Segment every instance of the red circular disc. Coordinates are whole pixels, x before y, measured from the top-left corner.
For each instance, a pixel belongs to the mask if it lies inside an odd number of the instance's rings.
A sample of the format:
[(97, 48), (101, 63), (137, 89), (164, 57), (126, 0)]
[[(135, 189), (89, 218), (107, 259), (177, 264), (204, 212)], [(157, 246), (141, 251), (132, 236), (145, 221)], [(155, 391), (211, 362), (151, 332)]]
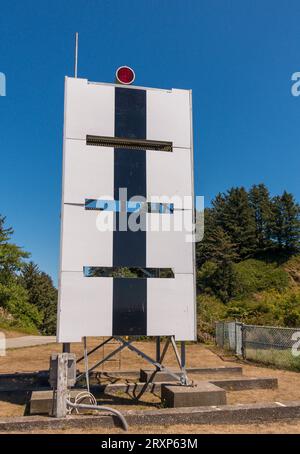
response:
[(132, 84), (135, 78), (135, 74), (133, 70), (129, 67), (126, 66), (122, 66), (118, 68), (116, 72), (116, 78), (119, 83), (124, 84)]

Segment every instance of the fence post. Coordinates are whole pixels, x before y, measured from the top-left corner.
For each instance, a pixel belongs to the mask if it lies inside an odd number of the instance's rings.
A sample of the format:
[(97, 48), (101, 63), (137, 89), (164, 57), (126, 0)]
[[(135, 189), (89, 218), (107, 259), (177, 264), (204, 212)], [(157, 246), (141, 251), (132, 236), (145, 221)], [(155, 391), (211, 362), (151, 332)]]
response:
[(242, 357), (244, 359), (246, 358), (245, 349), (245, 327), (243, 323), (241, 323), (241, 337), (242, 343), (241, 347)]
[(222, 322), (222, 326), (221, 324), (222, 330), (222, 343), (221, 348), (224, 348), (225, 342), (225, 326), (223, 320)]
[(237, 320), (235, 320), (235, 326), (234, 324), (235, 330), (235, 347), (234, 345), (235, 350), (235, 354), (237, 354)]
[(218, 345), (218, 330), (217, 325), (218, 327), (218, 322), (215, 321), (214, 324), (215, 322), (215, 344)]

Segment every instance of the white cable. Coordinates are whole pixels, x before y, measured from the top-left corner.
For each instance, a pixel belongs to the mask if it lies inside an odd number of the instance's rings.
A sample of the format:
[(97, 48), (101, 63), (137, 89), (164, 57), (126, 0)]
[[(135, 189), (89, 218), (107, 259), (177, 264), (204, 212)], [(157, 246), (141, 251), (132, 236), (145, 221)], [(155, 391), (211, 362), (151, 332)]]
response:
[[(76, 409), (76, 412), (79, 413), (78, 409), (82, 408), (83, 409), (87, 409), (99, 411), (107, 411), (112, 413), (118, 417), (121, 421), (125, 431), (129, 430), (128, 429), (128, 425), (126, 420), (122, 414), (117, 410), (110, 407), (101, 406), (97, 405), (97, 402), (94, 395), (93, 394), (83, 391), (84, 392), (80, 392), (75, 398), (73, 403), (72, 401), (71, 403), (70, 396), (66, 399), (66, 402), (69, 407), (71, 407), (69, 410), (69, 415), (72, 411), (72, 409)], [(90, 405), (80, 403), (84, 398), (89, 398), (94, 403)]]
[[(81, 391), (83, 392), (80, 392), (75, 396), (74, 401), (75, 404), (79, 404), (83, 401), (87, 399), (89, 399), (91, 405), (97, 405), (97, 402), (95, 396), (89, 392), (85, 391)], [(79, 412), (78, 408), (75, 408), (77, 414), (79, 414)], [(72, 409), (71, 410), (72, 412)]]

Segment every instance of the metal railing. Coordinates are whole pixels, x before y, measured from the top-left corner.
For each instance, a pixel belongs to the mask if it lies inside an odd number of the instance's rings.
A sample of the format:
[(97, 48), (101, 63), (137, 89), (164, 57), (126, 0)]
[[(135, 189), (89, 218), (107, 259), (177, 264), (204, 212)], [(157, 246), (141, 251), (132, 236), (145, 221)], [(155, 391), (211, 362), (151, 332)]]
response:
[(290, 369), (300, 371), (300, 328), (289, 328), (249, 325), (238, 322), (225, 322), (221, 321), (216, 323), (215, 337), (217, 346), (225, 349), (231, 351), (247, 360), (251, 360), (268, 365), (272, 365), (284, 369)]

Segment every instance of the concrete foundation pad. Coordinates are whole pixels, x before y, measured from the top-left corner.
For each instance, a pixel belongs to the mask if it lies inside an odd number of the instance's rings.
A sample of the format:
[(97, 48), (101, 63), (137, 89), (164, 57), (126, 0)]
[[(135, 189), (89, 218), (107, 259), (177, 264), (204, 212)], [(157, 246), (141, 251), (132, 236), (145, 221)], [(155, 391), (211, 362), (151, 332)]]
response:
[[(270, 421), (295, 421), (295, 419), (300, 419), (300, 401), (285, 401), (281, 402), (271, 402), (258, 404), (228, 405), (211, 407), (177, 408), (170, 408), (150, 410), (126, 410), (122, 412), (126, 419), (129, 425), (134, 425), (181, 424), (243, 424), (256, 422), (263, 423)], [(25, 432), (37, 430), (55, 430), (73, 428), (87, 429), (94, 428), (113, 427), (118, 424), (118, 420), (110, 415), (102, 414), (98, 416), (84, 415), (75, 415), (64, 418), (57, 418), (41, 416), (34, 416), (12, 417), (0, 418), (0, 432)]]
[(48, 414), (48, 415), (52, 413), (53, 395), (53, 391), (49, 390), (47, 391), (36, 391), (32, 392), (32, 393), (29, 406), (29, 414), (31, 415)]
[[(20, 373), (0, 374), (0, 392), (4, 392), (17, 390), (32, 391), (42, 388), (49, 389), (49, 371), (45, 370), (26, 373)], [(223, 375), (242, 375), (242, 366), (222, 366), (220, 367), (196, 368), (187, 368), (186, 371), (189, 374), (196, 374), (208, 376)], [(123, 371), (101, 371), (97, 372), (93, 371), (90, 375), (91, 380), (98, 380), (116, 377), (131, 377), (138, 379), (140, 375), (140, 371), (136, 370), (125, 370)]]
[[(277, 378), (262, 377), (258, 378), (244, 377), (237, 377), (239, 378), (221, 379), (216, 379), (204, 380), (227, 391), (238, 391), (254, 389), (276, 389), (278, 386), (278, 382)], [(164, 382), (159, 382), (157, 381), (153, 383), (142, 382), (130, 383), (118, 383), (105, 385), (105, 394), (111, 394), (117, 392), (133, 393), (152, 392), (159, 394), (163, 385), (169, 384), (173, 384), (172, 381)]]
[(226, 405), (226, 391), (209, 382), (198, 382), (195, 386), (189, 387), (190, 386), (170, 385), (162, 385), (161, 394), (162, 402), (168, 407), (190, 407), (205, 406)]
[(242, 377), (237, 379), (216, 379), (209, 380), (209, 382), (218, 386), (227, 391), (238, 391), (256, 389), (274, 389), (278, 388), (278, 378), (262, 377), (256, 378), (246, 377)]
[[(197, 368), (187, 368), (186, 371), (188, 374), (207, 375), (205, 376), (213, 375), (242, 375), (242, 367), (238, 366), (230, 367), (223, 366), (219, 367)], [(174, 382), (179, 381), (174, 377), (167, 372), (161, 371), (155, 371), (155, 369), (141, 369), (139, 376), (140, 382), (149, 382), (151, 379), (151, 382)], [(170, 370), (176, 374), (181, 374), (180, 370), (171, 368)]]
[(104, 388), (104, 393), (108, 395), (113, 394), (120, 392), (123, 392), (127, 394), (131, 394), (136, 396), (138, 394), (142, 394), (145, 392), (151, 392), (156, 394), (160, 394), (162, 385), (170, 384), (174, 384), (174, 382), (158, 382), (154, 383), (139, 382), (135, 383), (122, 383), (110, 384), (106, 385), (105, 390)]
[[(216, 389), (224, 395), (226, 391), (238, 391), (254, 389), (274, 389), (278, 387), (278, 382), (276, 378), (263, 377), (257, 378), (243, 377), (232, 378), (212, 379), (208, 381), (197, 382), (202, 384), (203, 391), (215, 390), (210, 398), (206, 401), (203, 393), (199, 399), (191, 397), (187, 397), (187, 402), (191, 402), (186, 406), (214, 405), (224, 404), (226, 401), (216, 393)], [(152, 383), (143, 382), (131, 383), (119, 383), (104, 385), (97, 385), (92, 387), (91, 390), (95, 394), (103, 392), (108, 395), (120, 392), (131, 394), (136, 397), (146, 392), (151, 392), (164, 397), (162, 390), (165, 386), (174, 387), (179, 393), (186, 393), (185, 389), (193, 389), (197, 390), (197, 388), (178, 386), (173, 381), (161, 382), (155, 381)], [(34, 415), (51, 414), (53, 402), (52, 404), (53, 391), (49, 390), (37, 390), (32, 392), (29, 407), (29, 414)], [(83, 388), (71, 389), (71, 397), (74, 397), (80, 392), (84, 390)], [(181, 404), (179, 398), (179, 406), (184, 406), (187, 404)], [(194, 393), (190, 390), (190, 394)], [(172, 402), (171, 398), (168, 400)]]
[(241, 375), (243, 374), (243, 370), (241, 366), (221, 366), (217, 367), (197, 368), (187, 368), (186, 371), (188, 374), (207, 375), (205, 376), (212, 375)]
[(48, 383), (49, 374), (45, 371), (39, 371), (41, 372), (18, 373), (4, 374), (0, 374), (0, 392), (13, 391), (28, 391), (39, 388), (44, 387), (49, 387), (49, 381)]
[[(52, 415), (54, 411), (55, 400), (53, 403), (53, 390), (48, 390), (46, 391), (34, 391), (31, 396), (29, 408), (29, 415)], [(76, 397), (79, 392), (86, 391), (83, 389), (71, 389), (70, 392), (71, 399)], [(85, 403), (89, 404), (91, 402), (87, 401), (83, 401), (80, 403)]]
[[(153, 383), (158, 382), (179, 382), (179, 376), (178, 379), (177, 379), (169, 373), (162, 371), (149, 370), (141, 369), (140, 372), (140, 382), (149, 382)], [(179, 375), (180, 371), (177, 370), (173, 372)]]

